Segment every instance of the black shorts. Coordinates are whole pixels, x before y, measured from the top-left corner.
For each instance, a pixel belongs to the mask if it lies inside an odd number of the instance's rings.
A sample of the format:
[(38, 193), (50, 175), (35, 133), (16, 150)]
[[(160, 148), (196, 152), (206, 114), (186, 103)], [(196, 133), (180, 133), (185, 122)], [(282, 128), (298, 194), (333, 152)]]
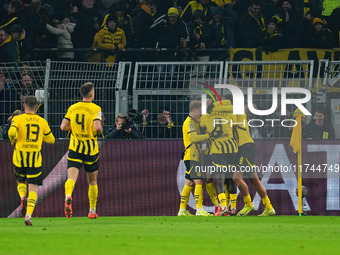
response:
[(69, 150), (68, 157), (68, 164), (67, 168), (76, 167), (74, 168), (80, 169), (84, 164), (85, 171), (89, 173), (96, 171), (99, 167), (99, 154), (91, 155), (93, 156), (81, 154), (71, 150)]
[(203, 157), (203, 163), (204, 169), (207, 171), (204, 171), (202, 176), (207, 179), (208, 179), (208, 180), (212, 178), (211, 173), (205, 169), (209, 169), (209, 166), (213, 165), (212, 164), (212, 156), (210, 155), (206, 155), (206, 153)]
[(14, 166), (13, 169), (15, 176), (16, 180), (19, 182), (25, 182), (27, 179), (27, 183), (29, 184), (42, 185), (42, 180), (43, 182), (42, 175), (42, 167), (35, 168), (25, 167), (20, 167)]
[(237, 169), (236, 165), (237, 161), (237, 153), (228, 153), (224, 154), (212, 154), (212, 165), (215, 166), (215, 170), (212, 174), (212, 176), (218, 176), (222, 175), (226, 178), (232, 178), (233, 174)]
[(212, 164), (212, 156), (210, 155), (204, 155), (203, 157), (203, 161), (204, 165), (208, 166)]
[(250, 173), (256, 172), (256, 171), (253, 167), (255, 164), (255, 153), (256, 153), (255, 149), (255, 144), (253, 143), (248, 143), (243, 145), (238, 148), (238, 160), (237, 162), (239, 170), (245, 174)]
[(202, 174), (200, 170), (200, 163), (197, 161), (190, 160), (186, 160), (184, 161), (186, 168), (185, 180), (186, 179), (192, 181), (196, 179), (201, 179), (203, 178)]
[(248, 143), (243, 145), (238, 148), (238, 165), (241, 166), (252, 166), (256, 163), (254, 162), (255, 158), (255, 144), (253, 143)]

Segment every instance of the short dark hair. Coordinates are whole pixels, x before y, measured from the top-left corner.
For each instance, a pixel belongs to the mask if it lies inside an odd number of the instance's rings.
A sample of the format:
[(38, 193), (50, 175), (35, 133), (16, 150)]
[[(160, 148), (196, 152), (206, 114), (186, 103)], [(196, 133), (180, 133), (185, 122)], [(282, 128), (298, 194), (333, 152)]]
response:
[(154, 5), (158, 6), (158, 1), (156, 0), (148, 0), (146, 1), (147, 5)]
[(262, 8), (262, 4), (260, 0), (252, 0), (250, 1), (248, 6), (250, 7), (254, 5), (261, 6)]
[(22, 10), (24, 6), (22, 2), (19, 0), (12, 0), (10, 3), (13, 8), (14, 8), (16, 12), (18, 12)]
[(34, 96), (27, 96), (24, 102), (24, 103), (27, 107), (28, 109), (33, 110), (34, 110), (37, 104), (37, 98)]
[(91, 92), (94, 87), (94, 84), (90, 82), (87, 82), (83, 84), (80, 89), (80, 95), (81, 93), (82, 97), (87, 98), (89, 98), (89, 96)]
[(316, 113), (320, 113), (326, 116), (326, 109), (323, 107), (320, 107), (316, 108), (316, 109), (314, 113), (315, 114)]

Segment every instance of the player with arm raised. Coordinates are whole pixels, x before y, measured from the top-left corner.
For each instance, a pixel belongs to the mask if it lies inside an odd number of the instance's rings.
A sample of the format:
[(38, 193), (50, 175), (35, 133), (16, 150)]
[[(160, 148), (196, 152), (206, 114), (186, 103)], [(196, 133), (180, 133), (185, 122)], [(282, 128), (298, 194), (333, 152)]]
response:
[[(32, 226), (31, 216), (32, 216), (37, 200), (37, 186), (42, 184), (42, 160), (41, 151), (42, 143), (44, 142), (53, 144), (55, 139), (46, 120), (34, 113), (38, 107), (36, 96), (26, 96), (24, 103), (24, 107), (25, 113), (17, 116), (13, 117), (11, 126), (8, 132), (8, 135), (11, 142), (15, 147), (13, 155), (14, 172), (17, 182), (17, 188), (19, 195), (21, 198), (21, 210), (24, 215), (25, 213), (25, 224), (28, 226)], [(28, 198), (26, 204), (26, 199), (27, 183), (28, 185)]]
[(88, 82), (81, 86), (80, 90), (83, 100), (70, 106), (60, 126), (61, 130), (67, 131), (71, 131), (71, 136), (69, 145), (68, 162), (68, 178), (65, 184), (65, 216), (68, 218), (72, 217), (73, 212), (72, 207), (72, 193), (77, 180), (80, 168), (84, 165), (87, 176), (89, 187), (88, 193), (90, 208), (88, 218), (93, 219), (97, 218), (96, 208), (98, 192), (97, 179), (99, 164), (99, 149), (97, 141), (97, 136), (103, 132), (102, 123), (101, 125), (102, 115), (101, 108), (92, 102), (95, 96), (94, 83)]

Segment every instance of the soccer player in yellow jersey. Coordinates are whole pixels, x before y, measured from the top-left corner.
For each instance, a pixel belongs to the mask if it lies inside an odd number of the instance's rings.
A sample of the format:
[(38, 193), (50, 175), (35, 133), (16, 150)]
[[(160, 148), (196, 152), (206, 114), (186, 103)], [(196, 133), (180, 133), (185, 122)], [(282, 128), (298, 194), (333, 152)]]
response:
[[(250, 213), (254, 209), (249, 192), (248, 187), (244, 180), (242, 179), (243, 173), (241, 168), (247, 167), (251, 169), (252, 166), (254, 166), (255, 150), (255, 145), (253, 140), (249, 132), (249, 128), (246, 115), (245, 113), (242, 115), (237, 115), (237, 125), (234, 134), (239, 148), (238, 155), (238, 167), (240, 171), (234, 172), (233, 179), (240, 191), (243, 196), (245, 205), (241, 211), (236, 216), (244, 216)], [(256, 172), (246, 173), (249, 179), (262, 199), (262, 201), (265, 207), (264, 212), (258, 216), (268, 216), (275, 215), (275, 211), (268, 197), (267, 192), (265, 188), (259, 179)]]
[[(220, 211), (221, 213), (222, 209), (219, 203), (216, 190), (214, 185), (213, 180), (211, 173), (207, 172), (205, 172), (205, 180), (204, 178), (206, 189), (212, 202), (215, 207), (215, 216), (220, 216)], [(212, 161), (211, 160), (210, 149), (212, 140), (210, 139), (206, 141), (205, 142), (205, 150), (204, 154), (203, 159), (204, 166), (210, 166)], [(207, 99), (207, 114), (201, 115), (200, 122), (206, 123), (205, 118), (207, 118), (213, 107), (213, 100), (211, 99)], [(206, 128), (200, 125), (201, 130), (200, 130), (202, 134), (204, 134), (206, 130), (204, 129)]]
[(101, 107), (91, 102), (94, 100), (95, 92), (93, 83), (87, 82), (81, 86), (80, 90), (83, 100), (70, 106), (60, 126), (61, 130), (67, 131), (71, 131), (71, 136), (69, 145), (68, 164), (68, 178), (65, 184), (65, 216), (68, 218), (72, 217), (73, 212), (72, 207), (72, 193), (77, 180), (80, 168), (84, 165), (87, 174), (89, 187), (88, 193), (90, 208), (88, 218), (93, 219), (97, 218), (96, 208), (98, 192), (97, 179), (99, 164), (99, 149), (97, 141), (97, 135), (102, 133), (103, 131), (101, 120), (102, 120), (102, 116)]
[(181, 194), (181, 198), (180, 209), (177, 216), (192, 216), (189, 212), (186, 207), (192, 190), (195, 183), (195, 190), (194, 194), (196, 205), (196, 216), (213, 216), (203, 209), (203, 181), (202, 176), (200, 171), (197, 171), (196, 166), (200, 166), (201, 148), (201, 142), (205, 140), (209, 139), (209, 134), (200, 135), (199, 122), (201, 115), (201, 101), (191, 101), (189, 107), (190, 112), (189, 115), (184, 122), (182, 130), (183, 132), (183, 140), (185, 148), (183, 159), (186, 167), (185, 184)]
[[(42, 143), (44, 142), (53, 144), (55, 139), (46, 120), (34, 113), (38, 107), (36, 97), (32, 96), (27, 96), (24, 103), (24, 107), (25, 113), (17, 116), (14, 116), (8, 134), (10, 141), (15, 147), (13, 155), (14, 172), (17, 182), (17, 189), (22, 202), (21, 205), (22, 213), (25, 213), (25, 224), (28, 226), (32, 226), (31, 218), (34, 210), (37, 199), (37, 186), (42, 184), (42, 160), (41, 151)], [(27, 183), (28, 185), (28, 194), (27, 205), (26, 200)]]
[(212, 166), (223, 171), (213, 173), (216, 183), (217, 194), (223, 209), (220, 213), (221, 216), (225, 216), (230, 214), (228, 207), (225, 187), (224, 184), (227, 183), (232, 202), (232, 207), (236, 208), (237, 189), (235, 184), (232, 180), (232, 174), (231, 167), (235, 167), (238, 148), (235, 140), (233, 136), (233, 124), (236, 120), (236, 116), (232, 114), (232, 108), (230, 100), (224, 100), (222, 106), (218, 106), (220, 103), (215, 104), (209, 115), (205, 118), (202, 117), (201, 126), (206, 128), (206, 131), (214, 138), (211, 142), (210, 149), (210, 153), (212, 160)]

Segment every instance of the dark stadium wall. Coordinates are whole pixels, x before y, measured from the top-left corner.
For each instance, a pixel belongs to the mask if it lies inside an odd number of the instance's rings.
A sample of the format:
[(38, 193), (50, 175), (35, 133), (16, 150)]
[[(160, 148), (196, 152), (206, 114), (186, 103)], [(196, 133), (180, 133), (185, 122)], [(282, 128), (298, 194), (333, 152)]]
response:
[[(177, 215), (180, 198), (180, 191), (184, 184), (184, 167), (180, 159), (183, 149), (182, 141), (110, 141), (100, 142), (100, 169), (98, 181), (99, 191), (97, 210), (100, 216), (138, 216)], [(339, 184), (339, 158), (340, 146), (338, 141), (324, 143), (318, 142), (307, 142), (303, 144), (303, 185), (308, 186), (309, 192), (306, 199), (309, 207), (308, 215), (340, 215)], [(256, 141), (257, 154), (256, 163), (259, 168), (261, 178), (268, 191), (269, 196), (276, 210), (278, 215), (297, 215), (297, 198), (295, 194), (295, 190), (297, 183), (297, 173), (293, 172), (297, 162), (297, 156), (293, 153), (288, 141), (262, 141)], [(57, 141), (55, 145), (44, 145), (42, 152), (44, 165), (44, 184), (38, 191), (38, 204), (34, 213), (34, 217), (64, 217), (64, 183), (67, 177), (67, 141)], [(16, 184), (12, 168), (12, 153), (13, 149), (9, 142), (1, 141), (0, 146), (0, 157), (2, 166), (0, 173), (0, 217), (16, 217), (20, 216), (18, 208), (20, 202), (16, 189)], [(85, 172), (81, 171), (73, 196), (74, 217), (87, 215), (88, 209), (87, 182)], [(260, 198), (250, 185), (250, 190), (256, 211), (252, 214), (259, 214), (264, 209)], [(213, 207), (205, 190), (204, 205), (206, 209), (212, 211)], [(242, 196), (238, 195), (238, 210), (243, 206)], [(194, 200), (191, 196), (188, 208), (193, 212)]]

